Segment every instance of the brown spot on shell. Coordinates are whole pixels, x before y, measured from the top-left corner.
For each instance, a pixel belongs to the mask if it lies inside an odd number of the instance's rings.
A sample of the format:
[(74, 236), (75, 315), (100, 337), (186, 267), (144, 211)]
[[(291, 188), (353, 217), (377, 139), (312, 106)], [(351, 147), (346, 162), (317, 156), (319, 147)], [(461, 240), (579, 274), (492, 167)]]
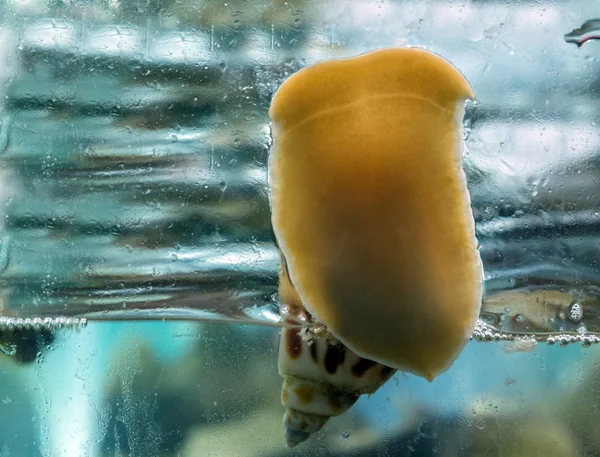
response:
[(285, 323), (296, 325), (302, 325), (306, 323), (311, 324), (313, 321), (313, 317), (303, 306), (295, 304), (286, 304), (282, 305), (284, 313), (288, 315), (286, 317), (284, 320)]
[(294, 390), (301, 404), (306, 404), (310, 403), (313, 399), (316, 389), (314, 385), (303, 383)]
[(309, 346), (310, 353), (311, 359), (312, 359), (314, 363), (318, 363), (318, 348), (316, 342), (313, 341)]
[(368, 370), (377, 364), (377, 363), (371, 360), (360, 358), (360, 359), (352, 368), (352, 374), (353, 374), (358, 377), (362, 377), (367, 370)]
[(302, 307), (292, 304), (286, 304), (283, 311), (287, 314), (284, 320), (285, 324), (296, 325), (300, 325), (302, 322), (301, 318), (304, 313)]
[(330, 374), (334, 374), (337, 370), (337, 368), (343, 364), (345, 359), (345, 347), (342, 345), (328, 345), (324, 360), (325, 370)]
[(286, 419), (286, 423), (289, 427), (290, 423), (291, 425), (292, 419), (291, 415), (287, 415)]
[(281, 397), (283, 402), (287, 402), (289, 395), (287, 389), (283, 388)]
[(301, 356), (302, 350), (302, 340), (299, 329), (285, 329), (286, 337), (286, 348), (289, 355), (291, 359), (297, 359)]

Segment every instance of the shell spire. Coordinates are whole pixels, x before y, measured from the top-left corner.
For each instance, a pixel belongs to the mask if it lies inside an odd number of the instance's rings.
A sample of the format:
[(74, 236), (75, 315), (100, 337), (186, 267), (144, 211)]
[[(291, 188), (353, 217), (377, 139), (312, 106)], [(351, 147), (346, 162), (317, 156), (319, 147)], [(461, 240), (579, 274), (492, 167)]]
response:
[[(413, 373), (431, 380), (449, 368), (467, 342), (475, 326), (482, 299), (482, 271), (466, 179), (461, 167), (464, 100), (475, 98), (467, 80), (450, 62), (430, 52), (414, 48), (394, 48), (375, 51), (348, 59), (325, 61), (301, 70), (286, 80), (275, 94), (269, 111), (273, 124), (273, 145), (269, 161), (269, 178), (273, 228), (284, 260), (280, 282), (280, 301), (306, 310), (305, 317), (324, 325), (345, 353), (381, 366)], [(287, 359), (291, 347), (286, 342), (280, 355), (280, 373), (287, 378), (310, 379), (354, 394), (363, 392), (359, 386), (331, 384), (324, 366), (320, 361), (321, 377), (303, 375), (309, 368), (302, 357)], [(302, 351), (309, 342), (297, 335)], [(326, 344), (308, 334), (311, 344)], [(288, 441), (297, 442), (302, 436), (293, 433)], [(297, 411), (296, 405), (283, 403), (289, 411)], [(290, 381), (284, 381), (284, 391), (289, 391)]]
[(394, 374), (394, 369), (359, 356), (350, 350), (328, 332), (326, 328), (315, 321), (308, 311), (297, 301), (298, 297), (285, 272), (285, 260), (282, 258), (282, 270), (280, 276), (280, 298), (285, 298), (287, 303), (281, 306), (282, 320), (287, 327), (281, 333), (278, 364), (279, 373), (284, 379), (281, 395), (282, 404), (285, 408), (284, 423), (286, 430), (286, 440), (289, 447), (293, 447), (309, 438), (311, 434), (320, 430), (330, 417), (340, 415), (349, 409), (361, 395), (373, 393)]

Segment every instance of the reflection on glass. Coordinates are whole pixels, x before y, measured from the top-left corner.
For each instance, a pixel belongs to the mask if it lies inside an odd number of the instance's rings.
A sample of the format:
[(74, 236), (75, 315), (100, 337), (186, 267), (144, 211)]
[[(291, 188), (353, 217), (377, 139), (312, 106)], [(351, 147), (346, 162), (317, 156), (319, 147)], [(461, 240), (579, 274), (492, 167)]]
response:
[[(0, 209), (0, 316), (23, 320), (1, 321), (0, 358), (0, 455), (62, 456), (290, 455), (282, 436), (279, 376), (276, 370), (277, 329), (264, 326), (239, 326), (238, 322), (278, 323), (276, 288), (279, 259), (270, 228), (266, 175), (270, 137), (267, 110), (273, 92), (288, 75), (312, 62), (395, 45), (421, 45), (450, 59), (472, 82), (478, 101), (467, 107), (465, 164), (486, 274), (486, 298), (476, 339), (502, 341), (497, 344), (470, 344), (451, 371), (431, 385), (401, 373), (369, 399), (360, 399), (350, 413), (332, 420), (319, 436), (295, 451), (297, 455), (526, 456), (595, 456), (600, 448), (595, 429), (598, 348), (535, 346), (535, 341), (595, 343), (599, 325), (599, 217), (598, 42), (593, 40), (578, 48), (564, 37), (598, 15), (594, 2), (556, 1), (529, 2), (385, 1), (247, 1), (10, 0), (0, 3)], [(31, 333), (17, 327), (53, 326), (46, 318), (86, 317), (92, 324), (80, 329), (74, 321), (58, 321), (67, 330)], [(124, 318), (157, 321), (144, 323), (94, 322)]]

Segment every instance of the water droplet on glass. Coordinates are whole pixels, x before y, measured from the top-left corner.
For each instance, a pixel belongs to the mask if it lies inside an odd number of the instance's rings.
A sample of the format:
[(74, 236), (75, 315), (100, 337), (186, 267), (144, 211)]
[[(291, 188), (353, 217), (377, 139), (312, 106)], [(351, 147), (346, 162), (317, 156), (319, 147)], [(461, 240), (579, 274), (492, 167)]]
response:
[(8, 267), (9, 261), (9, 239), (6, 235), (0, 238), (0, 272), (2, 272)]
[(471, 133), (472, 129), (472, 116), (468, 113), (470, 112), (466, 112), (463, 121), (463, 140), (466, 141), (469, 137)]
[(8, 147), (9, 143), (9, 138), (10, 124), (11, 124), (9, 116), (5, 116), (0, 122), (0, 153), (5, 152)]

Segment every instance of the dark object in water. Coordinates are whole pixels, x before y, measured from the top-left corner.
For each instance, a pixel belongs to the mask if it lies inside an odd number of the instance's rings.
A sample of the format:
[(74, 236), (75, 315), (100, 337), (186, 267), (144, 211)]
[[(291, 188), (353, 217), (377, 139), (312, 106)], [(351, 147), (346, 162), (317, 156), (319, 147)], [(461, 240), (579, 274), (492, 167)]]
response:
[(590, 40), (596, 39), (600, 39), (600, 19), (592, 19), (584, 22), (581, 27), (570, 32), (564, 35), (564, 38), (567, 43), (575, 43), (579, 48), (586, 42)]
[(27, 364), (35, 361), (43, 347), (47, 346), (53, 342), (55, 337), (52, 331), (45, 329), (16, 329), (12, 330), (0, 330), (0, 352), (10, 356), (19, 363)]

